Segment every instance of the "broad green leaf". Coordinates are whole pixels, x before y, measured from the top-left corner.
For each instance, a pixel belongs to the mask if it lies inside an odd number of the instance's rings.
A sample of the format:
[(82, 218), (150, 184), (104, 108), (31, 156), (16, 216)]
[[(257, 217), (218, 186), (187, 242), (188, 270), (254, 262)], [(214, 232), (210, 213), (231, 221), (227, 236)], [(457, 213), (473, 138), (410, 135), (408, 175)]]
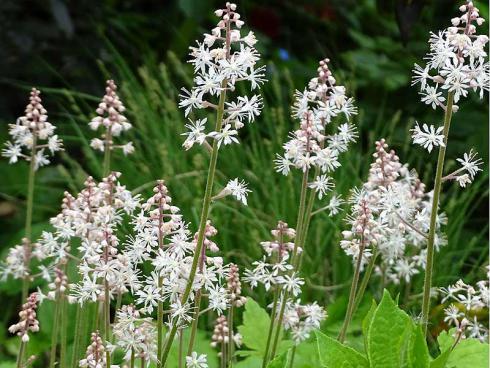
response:
[(429, 367), (430, 361), (430, 357), (425, 337), (421, 325), (415, 325), (411, 337), (408, 358), (410, 368), (425, 368)]
[(318, 350), (320, 361), (323, 367), (328, 368), (336, 368), (340, 367), (351, 368), (358, 368), (369, 367), (369, 363), (365, 357), (355, 350), (342, 344), (336, 340), (318, 331), (315, 331), (317, 339)]
[[(444, 353), (431, 363), (431, 368), (439, 367), (454, 368), (488, 368), (489, 364), (489, 344), (483, 343), (476, 339), (472, 338), (461, 340), (452, 351), (453, 352), (448, 353), (454, 343), (453, 332), (454, 334), (454, 328), (448, 332), (446, 331), (441, 333), (438, 338), (438, 342), (441, 350)], [(447, 356), (447, 360), (445, 365), (442, 365)]]
[(240, 361), (236, 364), (233, 366), (236, 368), (261, 368), (262, 366), (262, 358), (257, 356), (250, 356), (244, 360)]
[(274, 359), (267, 364), (267, 368), (282, 368), (286, 367), (287, 362), (288, 358), (288, 350), (280, 355), (275, 357), (275, 359)]
[(262, 308), (252, 299), (249, 297), (245, 305), (245, 311), (243, 315), (243, 325), (238, 326), (238, 330), (242, 336), (242, 340), (245, 346), (251, 349), (258, 351), (263, 356), (265, 352), (270, 321), (270, 319), (266, 311)]
[(451, 353), (451, 350), (449, 349), (447, 350), (446, 350), (437, 357), (437, 358), (430, 362), (430, 368), (445, 368), (448, 360)]
[(304, 368), (321, 367), (319, 359), (318, 349), (316, 339), (310, 339), (313, 341), (307, 341), (303, 342), (297, 346), (296, 351), (294, 362), (294, 368)]
[(412, 322), (410, 317), (397, 306), (391, 298), (387, 290), (385, 290), (381, 301), (373, 316), (368, 333), (368, 356), (372, 368), (385, 368), (402, 367), (406, 364), (408, 345), (412, 329)]
[(367, 350), (367, 338), (369, 334), (369, 328), (371, 324), (371, 322), (377, 307), (376, 301), (373, 298), (371, 306), (368, 312), (364, 318), (362, 322), (362, 333), (363, 331), (365, 349)]

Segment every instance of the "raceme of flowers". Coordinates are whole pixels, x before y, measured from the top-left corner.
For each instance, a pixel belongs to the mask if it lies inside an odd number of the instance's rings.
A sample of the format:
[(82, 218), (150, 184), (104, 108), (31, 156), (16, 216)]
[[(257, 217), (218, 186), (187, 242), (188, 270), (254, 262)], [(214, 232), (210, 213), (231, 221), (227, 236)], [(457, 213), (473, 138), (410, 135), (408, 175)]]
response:
[[(329, 59), (320, 61), (318, 69), (318, 76), (310, 80), (308, 87), (302, 92), (296, 91), (293, 109), (293, 117), (300, 120), (300, 128), (290, 134), (289, 139), (283, 146), (284, 152), (283, 156), (277, 155), (275, 162), (276, 170), (284, 175), (288, 175), (293, 167), (307, 173), (312, 168), (316, 169), (315, 173), (316, 177), (308, 186), (316, 191), (320, 199), (333, 189), (334, 185), (331, 173), (340, 167), (339, 155), (347, 150), (350, 143), (355, 141), (357, 134), (355, 127), (349, 124), (351, 116), (357, 114), (357, 110), (353, 103), (353, 98), (347, 97), (345, 87), (336, 85), (336, 81), (328, 65)], [(342, 118), (348, 121), (335, 126), (334, 122)]]
[[(260, 56), (254, 46), (257, 40), (253, 32), (246, 34), (242, 31), (243, 22), (240, 18), (240, 14), (236, 12), (236, 4), (226, 3), (226, 8), (215, 11), (215, 15), (221, 18), (216, 27), (212, 29), (211, 34), (204, 34), (204, 40), (197, 42), (197, 46), (190, 48), (191, 63), (194, 68), (194, 86), (189, 90), (183, 88), (181, 93), (179, 106), (185, 110), (185, 116), (189, 117), (192, 112), (207, 108), (218, 111), (218, 125), (213, 128), (209, 128), (208, 118), (194, 119), (189, 118), (189, 122), (185, 127), (189, 130), (184, 134), (186, 139), (183, 145), (186, 149), (190, 149), (196, 143), (200, 145), (207, 143), (207, 139), (216, 140), (218, 146), (238, 143), (238, 131), (247, 123), (253, 122), (260, 114), (262, 106), (262, 100), (259, 95), (245, 96), (234, 96), (238, 82), (244, 81), (249, 83), (252, 91), (265, 82), (265, 66), (256, 67)], [(225, 101), (225, 99), (233, 96), (232, 100)]]
[[(296, 233), (294, 229), (288, 227), (287, 223), (279, 221), (277, 227), (270, 232), (274, 239), (270, 241), (265, 241), (260, 244), (266, 254), (261, 260), (253, 262), (254, 269), (246, 269), (244, 279), (253, 288), (257, 287), (259, 284), (263, 285), (266, 291), (273, 290), (279, 291), (282, 299), (285, 295), (290, 295), (294, 298), (287, 301), (283, 322), (284, 330), (291, 330), (293, 340), (298, 344), (308, 338), (312, 330), (319, 328), (320, 322), (326, 318), (326, 313), (323, 308), (319, 306), (315, 303), (311, 304), (301, 305), (297, 299), (301, 292), (301, 288), (304, 284), (304, 280), (295, 272), (291, 272), (294, 268), (291, 263), (291, 255), (294, 249), (294, 240)], [(301, 248), (297, 250), (301, 253)]]
[[(380, 262), (375, 270), (379, 274), (383, 274), (386, 280), (397, 284), (403, 281), (407, 282), (425, 267), (426, 239), (428, 231), (431, 206), (431, 193), (426, 193), (424, 184), (419, 180), (415, 171), (400, 163), (399, 158), (394, 151), (389, 149), (383, 138), (376, 143), (376, 150), (373, 155), (374, 161), (371, 165), (368, 180), (360, 189), (353, 191), (351, 200), (352, 208), (347, 220), (351, 228), (343, 232), (343, 238), (341, 246), (345, 252), (356, 260), (362, 247), (362, 264), (367, 264), (375, 251), (380, 258)], [(442, 234), (438, 233), (436, 239), (437, 250), (447, 242)], [(445, 214), (439, 214), (437, 223), (441, 226), (446, 222)]]
[[(449, 92), (454, 95), (454, 102), (458, 103), (460, 99), (467, 96), (469, 91), (479, 92), (479, 97), (483, 98), (484, 92), (489, 90), (490, 82), (490, 64), (486, 59), (488, 55), (485, 49), (489, 39), (487, 35), (477, 33), (477, 26), (481, 26), (485, 21), (479, 14), (479, 10), (470, 1), (460, 7), (461, 15), (450, 20), (453, 25), (437, 33), (431, 33), (429, 41), (430, 51), (426, 57), (427, 63), (425, 67), (415, 64), (412, 86), (419, 83), (420, 89), (421, 101), (435, 109), (440, 108), (445, 110)], [(431, 152), (433, 147), (444, 146), (442, 127), (436, 127), (432, 125), (423, 124), (421, 129), (418, 123), (413, 130), (414, 143), (422, 146)], [(458, 105), (452, 105), (452, 109), (455, 113), (459, 109)]]
[(89, 126), (92, 130), (97, 131), (101, 126), (104, 130), (100, 138), (93, 138), (90, 144), (93, 149), (103, 152), (107, 150), (113, 150), (117, 148), (121, 149), (125, 156), (134, 152), (134, 147), (132, 142), (117, 145), (113, 143), (114, 138), (120, 136), (122, 132), (128, 131), (132, 126), (124, 115), (125, 107), (117, 94), (117, 86), (113, 80), (107, 80), (106, 92), (96, 110), (97, 116), (90, 121)]
[(477, 282), (476, 286), (469, 285), (460, 279), (456, 283), (445, 288), (440, 288), (440, 292), (443, 297), (441, 303), (450, 302), (449, 306), (443, 310), (445, 315), (444, 321), (449, 325), (454, 325), (457, 329), (457, 333), (462, 333), (462, 338), (477, 338), (483, 342), (487, 342), (489, 333), (488, 318), (480, 318), (488, 314), (490, 300), (489, 279), (487, 274), (487, 279)]
[(33, 88), (30, 93), (29, 102), (25, 110), (25, 115), (17, 119), (16, 124), (9, 124), (9, 133), (13, 141), (5, 142), (5, 147), (2, 151), (2, 156), (7, 157), (11, 164), (18, 162), (19, 158), (29, 161), (33, 161), (35, 170), (50, 163), (48, 156), (58, 151), (62, 150), (62, 140), (55, 134), (54, 134), (56, 127), (48, 121), (47, 110), (43, 107), (39, 90)]

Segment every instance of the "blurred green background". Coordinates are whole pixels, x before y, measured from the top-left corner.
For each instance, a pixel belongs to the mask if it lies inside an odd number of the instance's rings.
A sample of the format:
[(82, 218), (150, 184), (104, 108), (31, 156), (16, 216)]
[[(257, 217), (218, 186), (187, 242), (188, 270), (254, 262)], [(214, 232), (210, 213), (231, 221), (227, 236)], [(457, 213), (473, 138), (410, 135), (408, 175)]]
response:
[[(154, 179), (165, 178), (175, 201), (195, 230), (205, 181), (207, 154), (199, 148), (186, 152), (181, 148), (185, 120), (177, 105), (179, 89), (192, 83), (192, 69), (186, 64), (188, 48), (217, 22), (212, 11), (223, 3), (209, 0), (131, 0), (39, 1), (1, 0), (0, 8), (0, 139), (7, 140), (7, 126), (23, 113), (31, 85), (41, 89), (51, 122), (57, 126), (67, 149), (54, 160), (54, 164), (38, 172), (35, 192), (34, 235), (49, 228), (48, 219), (58, 213), (63, 191), (78, 192), (87, 174), (100, 178), (102, 157), (87, 146), (93, 135), (87, 126), (104, 91), (105, 79), (113, 78), (120, 87), (120, 94), (134, 128), (129, 134), (136, 147), (135, 154), (127, 158), (115, 155), (113, 167), (123, 173), (122, 182), (144, 194), (150, 190)], [(226, 147), (220, 153), (218, 185), (238, 176), (249, 182), (252, 190), (247, 208), (231, 201), (218, 202), (213, 207), (211, 217), (219, 231), (217, 241), (227, 259), (245, 267), (261, 255), (259, 241), (270, 239), (269, 231), (280, 218), (294, 226), (299, 194), (299, 177), (285, 177), (274, 172), (272, 161), (290, 131), (298, 124), (289, 117), (294, 89), (303, 89), (308, 80), (314, 77), (318, 60), (329, 56), (337, 79), (357, 101), (359, 115), (354, 119), (361, 133), (359, 141), (343, 158), (343, 168), (336, 173), (337, 191), (344, 194), (366, 179), (375, 140), (384, 137), (404, 162), (415, 168), (430, 189), (436, 157), (410, 144), (409, 130), (416, 120), (439, 125), (443, 115), (420, 103), (417, 88), (409, 87), (413, 62), (420, 62), (427, 51), (428, 32), (444, 28), (458, 11), (459, 1), (386, 0), (288, 1), (237, 1), (245, 26), (256, 33), (269, 81), (263, 88), (264, 110), (257, 122), (242, 130), (240, 146)], [(472, 185), (463, 191), (454, 184), (445, 185), (442, 206), (450, 219), (446, 231), (450, 243), (436, 257), (434, 284), (441, 287), (462, 278), (469, 283), (482, 278), (488, 259), (488, 96), (481, 100), (474, 96), (461, 103), (460, 111), (454, 116), (447, 156), (447, 170), (456, 167), (455, 159), (474, 146), (485, 161), (484, 171)], [(304, 271), (308, 281), (303, 297), (327, 305), (331, 328), (342, 318), (352, 271), (350, 262), (338, 245), (340, 232), (343, 228), (342, 216), (332, 219), (323, 214), (314, 217), (307, 244)], [(0, 257), (4, 257), (9, 247), (16, 244), (23, 235), (27, 166), (24, 162), (10, 166), (4, 158), (0, 163)], [(7, 327), (16, 319), (21, 284), (10, 281), (0, 284), (2, 311), (0, 318), (0, 362), (15, 355), (14, 341), (8, 338)], [(390, 286), (393, 292), (401, 292), (400, 303), (413, 314), (418, 314), (423, 279), (419, 274), (410, 285)], [(371, 295), (379, 296), (382, 288), (376, 277), (368, 288)], [(440, 329), (439, 308), (433, 310), (433, 330)], [(476, 2), (483, 16), (488, 19), (488, 3)], [(265, 295), (255, 291), (250, 293), (264, 305)], [(40, 352), (43, 348), (43, 331), (37, 339)]]

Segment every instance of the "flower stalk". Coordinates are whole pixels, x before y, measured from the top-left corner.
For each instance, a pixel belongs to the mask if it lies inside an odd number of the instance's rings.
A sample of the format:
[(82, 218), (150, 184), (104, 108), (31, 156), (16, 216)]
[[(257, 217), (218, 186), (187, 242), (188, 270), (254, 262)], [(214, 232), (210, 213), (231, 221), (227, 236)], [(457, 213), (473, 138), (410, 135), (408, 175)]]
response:
[(426, 335), (427, 329), (431, 295), (430, 294), (433, 270), (434, 250), (434, 245), (436, 230), (436, 224), (442, 181), (444, 166), (445, 156), (453, 110), (453, 106), (454, 92), (449, 92), (447, 99), (447, 103), (445, 111), (443, 134), (444, 145), (440, 145), (439, 149), (436, 172), (434, 183), (434, 187), (429, 230), (427, 245), (426, 270), (425, 271), (423, 295), (422, 308), (422, 327)]

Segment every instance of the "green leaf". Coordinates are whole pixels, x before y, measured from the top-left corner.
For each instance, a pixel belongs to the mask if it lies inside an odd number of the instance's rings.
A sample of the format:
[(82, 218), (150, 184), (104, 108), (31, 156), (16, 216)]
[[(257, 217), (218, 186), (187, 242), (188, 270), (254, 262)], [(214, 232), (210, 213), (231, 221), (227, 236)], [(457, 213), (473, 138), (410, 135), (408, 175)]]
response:
[(448, 332), (446, 331), (441, 333), (438, 338), (438, 341), (440, 348), (443, 353), (431, 363), (430, 368), (437, 368), (443, 367), (450, 368), (488, 368), (489, 364), (489, 344), (481, 343), (479, 340), (472, 338), (461, 340), (451, 352), (450, 350), (454, 342), (453, 334), (455, 330), (453, 329)]
[(238, 326), (238, 330), (242, 336), (243, 343), (249, 348), (258, 351), (263, 356), (265, 352), (270, 321), (270, 319), (266, 311), (262, 308), (252, 299), (249, 297), (245, 305), (245, 311), (243, 315), (243, 325)]
[(401, 367), (405, 366), (409, 340), (412, 330), (412, 322), (409, 316), (399, 308), (394, 302), (387, 291), (385, 289), (381, 302), (375, 312), (370, 325), (368, 335), (368, 356), (372, 368), (384, 368)]
[(422, 328), (420, 325), (415, 325), (412, 334), (410, 342), (409, 355), (408, 353), (409, 367), (412, 368), (425, 368), (429, 367), (430, 361), (430, 357), (428, 349)]
[(315, 332), (317, 338), (318, 352), (322, 366), (326, 368), (358, 368), (369, 367), (369, 363), (365, 357), (355, 350), (347, 346), (343, 345), (339, 342), (318, 331)]
[(271, 361), (267, 364), (267, 368), (282, 368), (286, 367), (288, 354), (288, 351), (287, 351), (282, 354), (278, 356), (277, 356)]
[(235, 368), (261, 368), (262, 366), (262, 358), (257, 356), (251, 356), (241, 361), (234, 365)]
[(362, 321), (362, 330), (364, 337), (364, 342), (365, 348), (367, 351), (367, 338), (369, 334), (369, 328), (371, 324), (371, 322), (377, 307), (376, 301), (373, 298), (371, 306), (368, 312)]

